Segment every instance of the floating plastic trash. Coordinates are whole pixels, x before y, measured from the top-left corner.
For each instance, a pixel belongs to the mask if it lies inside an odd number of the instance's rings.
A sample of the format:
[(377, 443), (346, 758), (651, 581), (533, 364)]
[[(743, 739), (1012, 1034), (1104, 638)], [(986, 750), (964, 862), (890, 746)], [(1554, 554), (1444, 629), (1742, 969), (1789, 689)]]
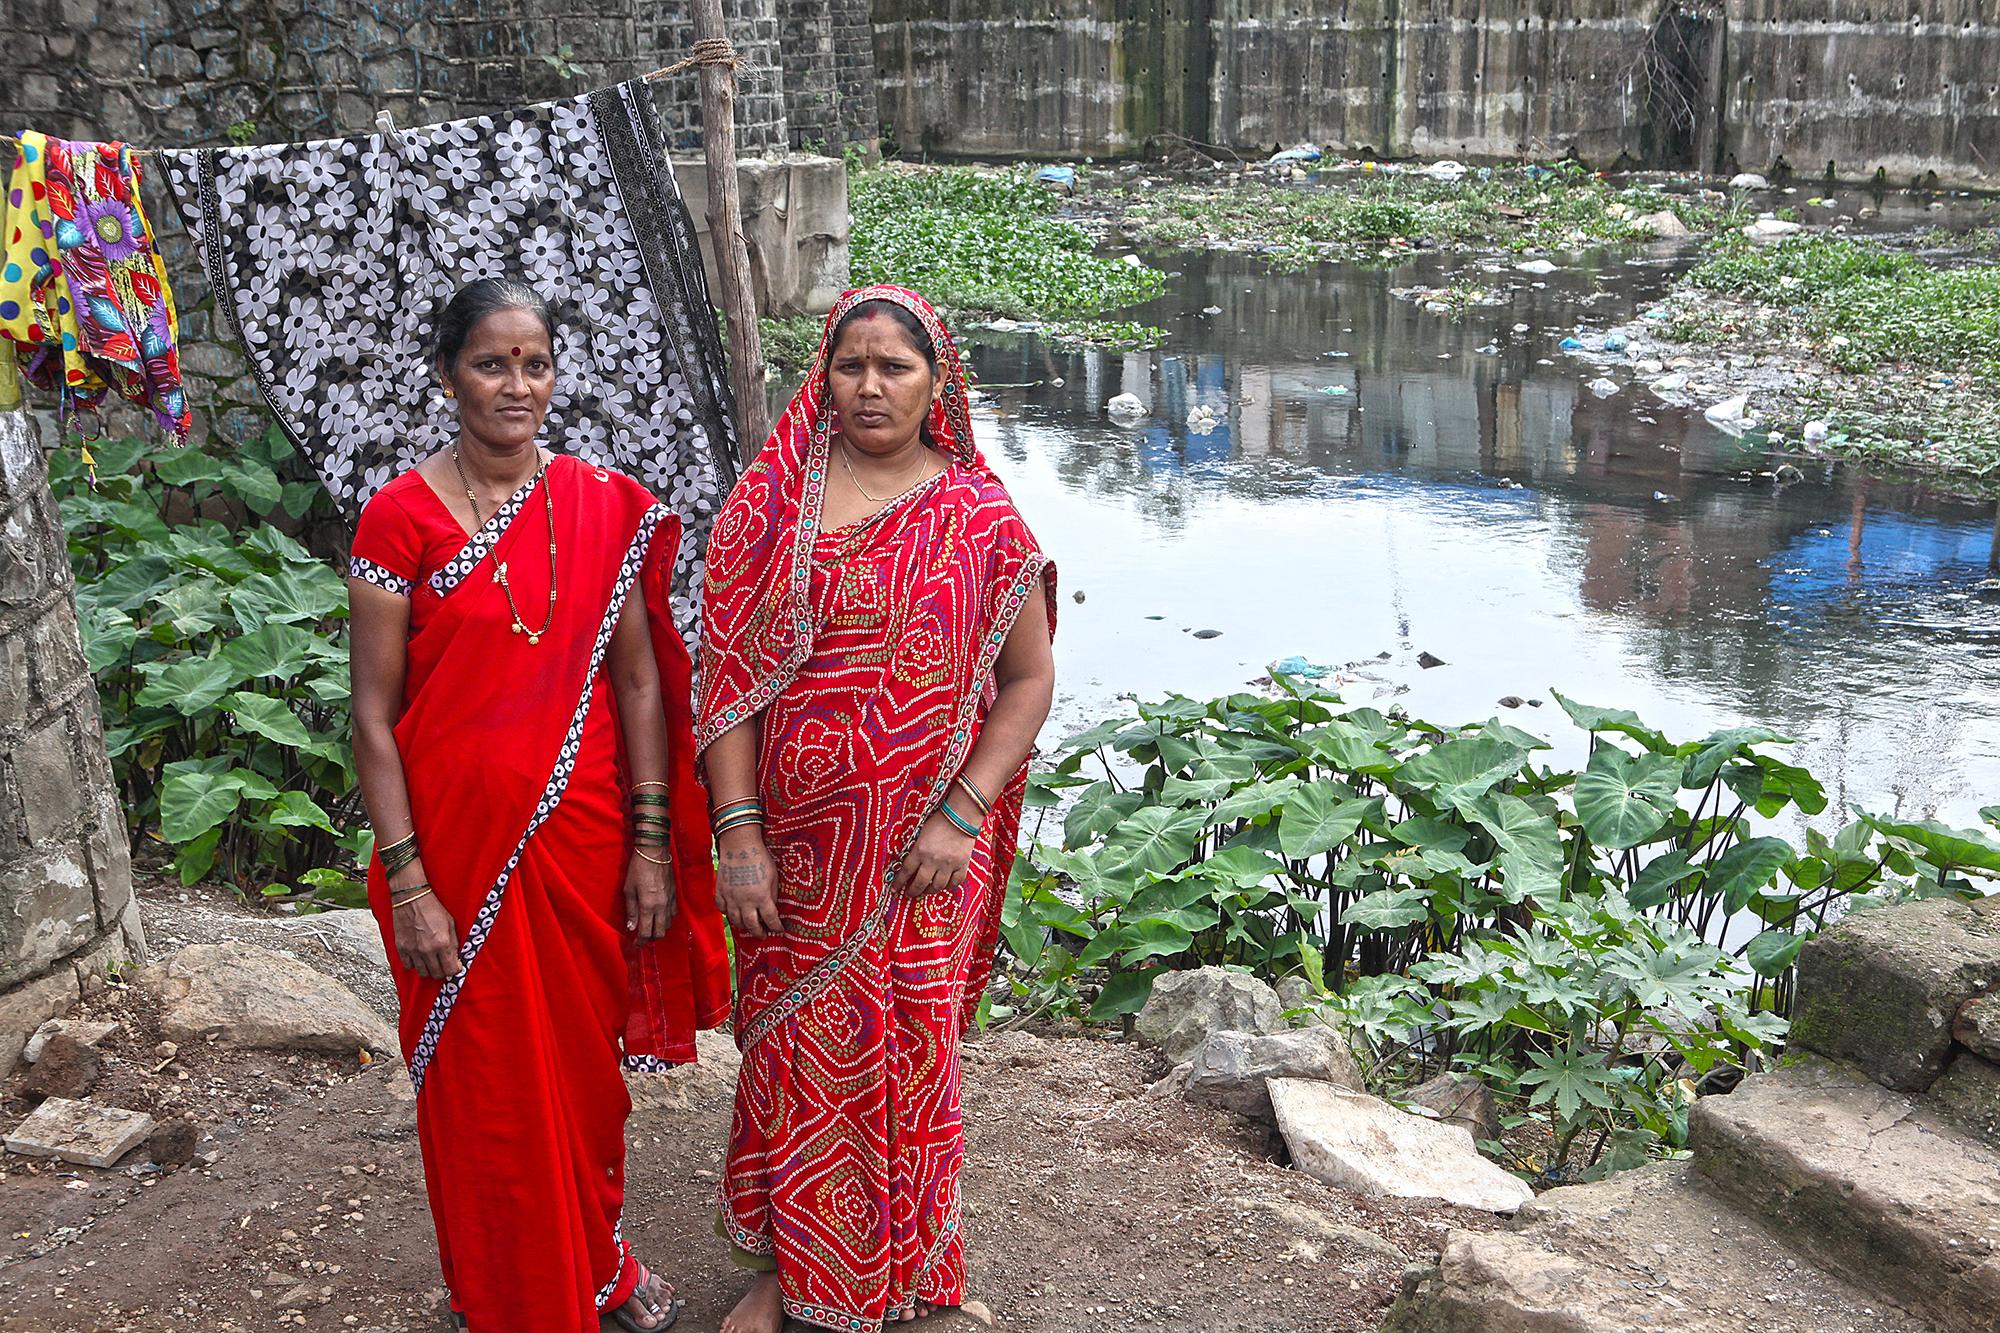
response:
[(1077, 181), (1077, 174), (1074, 167), (1066, 166), (1046, 166), (1038, 170), (1035, 174), (1036, 181), (1042, 184), (1059, 187), (1073, 194)]
[(1559, 345), (1561, 350), (1573, 351), (1585, 348), (1586, 344), (1577, 337), (1570, 336), (1564, 338)]
[(1353, 391), (1346, 385), (1330, 385), (1322, 387), (1319, 391), (1323, 394), (1331, 396), (1348, 396)]
[(1292, 655), (1273, 663), (1268, 667), (1272, 674), (1312, 680), (1322, 679), (1333, 671), (1333, 667), (1312, 662), (1302, 656)]
[(1612, 353), (1625, 351), (1629, 345), (1629, 339), (1623, 334), (1614, 333), (1606, 336), (1603, 342), (1603, 350)]
[(1600, 377), (1589, 384), (1589, 390), (1600, 399), (1613, 396), (1619, 392), (1619, 386), (1607, 378)]
[(1498, 355), (1501, 349), (1495, 344), (1490, 343), (1475, 350), (1480, 354), (1487, 355)]
[(1125, 392), (1114, 397), (1106, 404), (1106, 411), (1113, 419), (1134, 420), (1142, 418), (1148, 413), (1144, 403), (1134, 395)]
[(1322, 152), (1316, 145), (1302, 144), (1282, 151), (1267, 159), (1266, 166), (1289, 166), (1321, 162)]
[(1557, 266), (1545, 259), (1533, 259), (1516, 263), (1515, 267), (1517, 271), (1538, 276), (1544, 276), (1556, 271)]

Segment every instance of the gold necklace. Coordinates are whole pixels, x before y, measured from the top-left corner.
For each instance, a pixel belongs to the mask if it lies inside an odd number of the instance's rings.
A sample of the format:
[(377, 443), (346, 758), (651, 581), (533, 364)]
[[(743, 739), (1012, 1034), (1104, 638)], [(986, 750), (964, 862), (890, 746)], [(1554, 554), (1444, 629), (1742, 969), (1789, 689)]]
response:
[[(494, 554), (497, 546), (487, 552), (488, 558), (494, 560), (497, 581), (501, 588), (513, 622), (513, 632), (526, 634), (530, 645), (538, 645), (541, 635), (547, 633), (552, 624), (556, 601), (557, 551), (554, 532), (552, 499), (546, 480), (546, 464), (539, 466), (530, 483), (541, 483), (544, 496), (548, 535), (549, 569), (549, 589), (547, 613), (540, 629), (531, 630), (522, 619), (511, 593), (506, 564), (498, 561)], [(465, 491), (475, 519), (475, 531), (484, 527), (475, 493), (462, 466), (458, 449), (455, 444), (451, 450), (452, 462)]]
[(927, 451), (923, 452), (917, 474), (908, 484), (903, 486), (890, 496), (882, 497), (873, 496), (862, 485), (852, 465), (849, 446), (843, 438), (841, 442), (841, 458), (852, 483), (865, 500), (875, 504), (882, 504), (906, 492), (924, 479), (929, 469), (931, 460)]

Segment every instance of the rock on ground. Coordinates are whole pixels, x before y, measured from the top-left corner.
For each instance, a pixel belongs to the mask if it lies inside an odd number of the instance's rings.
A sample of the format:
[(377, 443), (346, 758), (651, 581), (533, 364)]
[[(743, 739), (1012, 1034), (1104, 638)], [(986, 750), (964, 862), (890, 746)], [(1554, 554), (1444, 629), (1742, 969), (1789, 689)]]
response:
[(178, 1043), (207, 1038), (239, 1048), (283, 1050), (352, 1056), (360, 1049), (389, 1054), (399, 1050), (396, 1032), (348, 988), (299, 961), (244, 943), (231, 941), (187, 946), (165, 964), (148, 967), (141, 975), (141, 984), (162, 999), (161, 1032)]
[(1467, 1130), (1402, 1111), (1379, 1099), (1319, 1082), (1280, 1078), (1267, 1083), (1278, 1123), (1297, 1168), (1326, 1183), (1374, 1197), (1426, 1198), (1493, 1212), (1510, 1213), (1534, 1197), (1528, 1185), (1480, 1154)]
[(1797, 1247), (1834, 1272), (1856, 1275), (1929, 1320), (1943, 1333), (1990, 1333), (2000, 1326), (2000, 1153), (1954, 1132), (1908, 1099), (1844, 1067), (1806, 1055), (1787, 1067), (1746, 1079), (1733, 1093), (1697, 1100), (1689, 1123), (1696, 1167), (1708, 1185), (1770, 1221)]
[(1436, 1266), (1408, 1269), (1402, 1297), (1388, 1314), (1382, 1333), (1792, 1333), (1928, 1333), (1920, 1322), (1797, 1259), (1772, 1232), (1703, 1190), (1683, 1163), (1657, 1163), (1589, 1184), (1552, 1190), (1521, 1210), (1514, 1231), (1452, 1233)]
[(1663, 209), (1654, 213), (1634, 217), (1632, 225), (1659, 239), (1684, 239), (1693, 234), (1671, 209)]
[(1789, 1039), (1795, 1045), (1854, 1064), (1887, 1087), (1911, 1093), (1923, 1091), (1943, 1070), (1953, 1043), (1952, 1028), (1966, 1002), (2000, 986), (2000, 897), (1974, 904), (1955, 899), (1935, 899), (1894, 908), (1853, 912), (1807, 943), (1799, 959), (1798, 1003)]
[(1983, 1142), (1990, 1148), (2000, 1149), (2000, 1067), (1971, 1052), (1961, 1052), (1925, 1095), (1923, 1101), (1953, 1123), (1962, 1131)]
[(152, 1115), (78, 1100), (51, 1097), (45, 1101), (4, 1139), (7, 1150), (26, 1156), (51, 1157), (89, 1167), (104, 1168), (112, 1166), (126, 1152), (146, 1139), (156, 1126)]
[(1156, 980), (1150, 997), (1138, 1016), (1134, 1027), (1140, 1039), (1160, 1048), (1175, 1065), (1187, 1061), (1199, 1045), (1215, 1032), (1230, 1031), (1267, 1034), (1285, 1030), (1283, 1008), (1274, 989), (1259, 979), (1217, 967), (1164, 973)]
[(1447, 1072), (1414, 1087), (1401, 1095), (1399, 1100), (1432, 1111), (1443, 1124), (1463, 1127), (1478, 1141), (1498, 1141), (1501, 1130), (1499, 1110), (1493, 1093), (1483, 1080), (1468, 1074)]
[(38, 1059), (20, 1085), (22, 1093), (31, 1099), (59, 1098), (78, 1099), (88, 1095), (96, 1086), (103, 1073), (103, 1058), (91, 1047), (66, 1035), (58, 1035), (45, 1042)]
[(120, 1025), (116, 1022), (63, 1019), (57, 1018), (43, 1023), (28, 1040), (21, 1053), (21, 1059), (29, 1064), (35, 1062), (50, 1039), (58, 1035), (66, 1036), (86, 1046), (96, 1047), (120, 1033)]
[(1955, 1039), (1988, 1060), (2000, 1062), (2000, 992), (1991, 992), (1968, 1001), (1960, 1010), (1952, 1031)]
[(1357, 1092), (1362, 1088), (1361, 1076), (1344, 1037), (1330, 1028), (1319, 1026), (1263, 1035), (1240, 1032), (1223, 1032), (1212, 1035), (1193, 1052), (1185, 1094), (1196, 1102), (1217, 1106), (1266, 1123), (1276, 1123), (1267, 1085), (1267, 1079), (1279, 1077), (1326, 1081)]

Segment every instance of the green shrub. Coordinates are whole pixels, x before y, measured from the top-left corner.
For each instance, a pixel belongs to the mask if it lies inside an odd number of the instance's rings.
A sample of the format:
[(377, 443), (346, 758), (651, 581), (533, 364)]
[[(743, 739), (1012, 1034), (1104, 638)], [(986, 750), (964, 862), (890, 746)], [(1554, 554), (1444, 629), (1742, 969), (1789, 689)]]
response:
[(172, 848), (175, 870), (187, 884), (216, 872), (242, 890), (356, 903), (361, 889), (351, 871), (371, 850), (349, 748), (346, 581), (268, 519), (281, 512), (297, 519), (330, 504), (317, 482), (281, 482), (276, 468), (293, 450), (275, 430), (240, 450), (127, 441), (100, 446), (92, 486), (86, 458), (60, 453), (52, 461), (50, 479), (67, 529), (86, 658), (98, 684), (107, 748), (135, 840), (152, 838)]
[(1803, 851), (1756, 830), (1753, 819), (1826, 810), (1825, 792), (1813, 775), (1770, 752), (1787, 740), (1763, 728), (1735, 728), (1675, 744), (1628, 712), (1560, 702), (1593, 739), (1585, 768), (1566, 773), (1535, 762), (1546, 743), (1497, 720), (1450, 729), (1367, 707), (1347, 709), (1332, 695), (1280, 677), (1281, 698), (1242, 694), (1206, 702), (1176, 696), (1073, 737), (1053, 768), (1034, 775), (1029, 802), (1043, 825), (1062, 807), (1060, 846), (1036, 843), (1018, 862), (1001, 917), (1014, 1002), (989, 1013), (1002, 1019), (1040, 1013), (1105, 1020), (1136, 1012), (1163, 970), (1215, 963), (1274, 979), (1293, 974), (1340, 1006), (1371, 1051), (1378, 1084), (1397, 1087), (1448, 1066), (1480, 1071), (1525, 1112), (1548, 1110), (1544, 1174), (1624, 1162), (1685, 1137), (1685, 1075), (1756, 1063), (1782, 1034), (1797, 950), (1833, 914), (1891, 896), (1975, 893), (1969, 876), (2000, 877), (2000, 844), (1985, 834), (1863, 815), (1831, 838), (1811, 831)]

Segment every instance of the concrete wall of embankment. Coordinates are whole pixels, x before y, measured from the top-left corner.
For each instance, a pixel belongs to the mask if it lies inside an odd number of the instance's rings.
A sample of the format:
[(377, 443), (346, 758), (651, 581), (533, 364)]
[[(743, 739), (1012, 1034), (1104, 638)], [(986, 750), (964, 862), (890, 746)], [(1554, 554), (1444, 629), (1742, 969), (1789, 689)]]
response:
[(1594, 165), (1824, 172), (1830, 162), (1838, 176), (2000, 187), (2000, 0), (1668, 0), (1047, 0), (1030, 7), (1011, 0), (873, 0), (881, 110), (899, 148), (948, 155), (1134, 155), (1193, 140), (1253, 153), (1304, 140), (1355, 153), (1500, 159), (1575, 156)]

